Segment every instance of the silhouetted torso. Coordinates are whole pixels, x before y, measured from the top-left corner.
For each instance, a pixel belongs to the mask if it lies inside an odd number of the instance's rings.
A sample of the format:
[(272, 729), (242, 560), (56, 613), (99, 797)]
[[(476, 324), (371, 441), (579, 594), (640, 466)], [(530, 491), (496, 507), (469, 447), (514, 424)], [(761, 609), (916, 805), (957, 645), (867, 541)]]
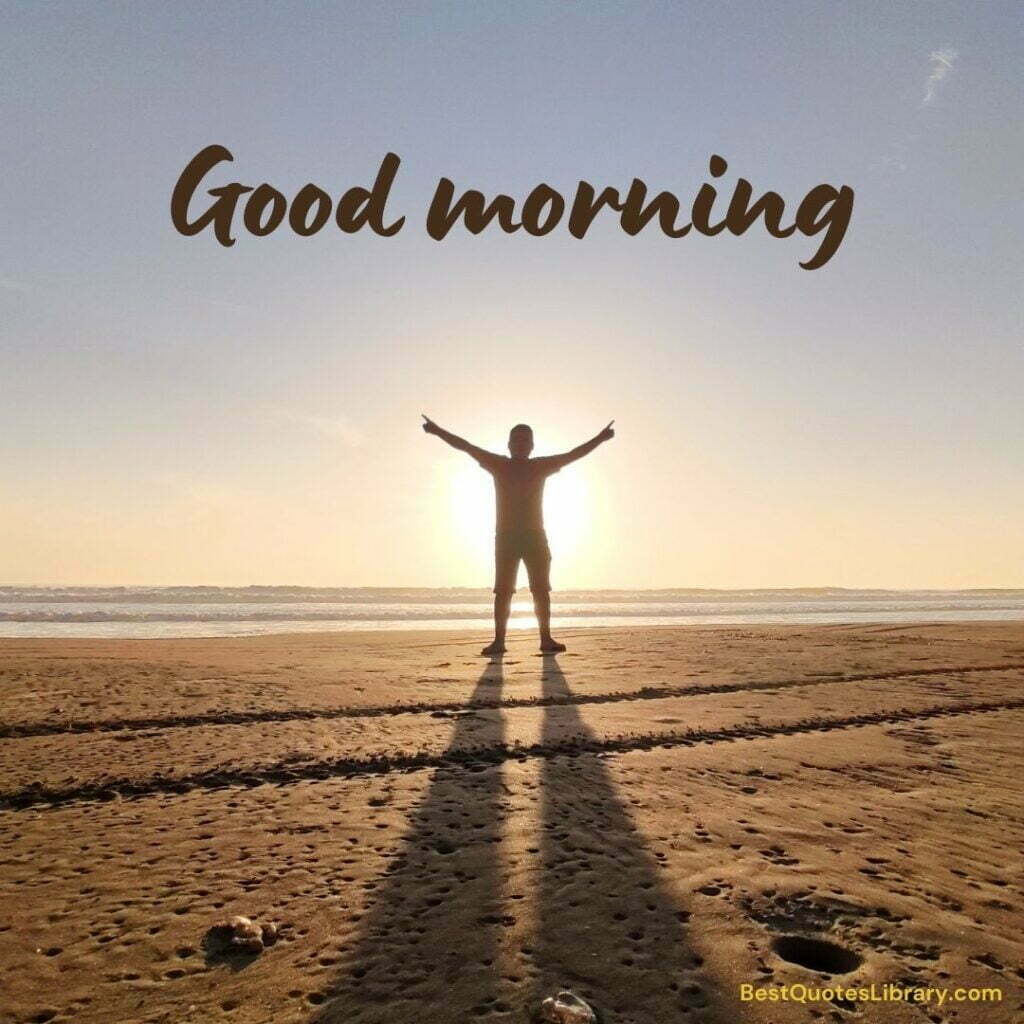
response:
[(546, 478), (560, 468), (552, 457), (524, 459), (514, 459), (500, 456), (490, 456), (485, 460), (481, 460), (480, 464), (491, 473), (494, 479), (496, 498), (496, 533), (544, 531), (543, 516), (543, 491)]

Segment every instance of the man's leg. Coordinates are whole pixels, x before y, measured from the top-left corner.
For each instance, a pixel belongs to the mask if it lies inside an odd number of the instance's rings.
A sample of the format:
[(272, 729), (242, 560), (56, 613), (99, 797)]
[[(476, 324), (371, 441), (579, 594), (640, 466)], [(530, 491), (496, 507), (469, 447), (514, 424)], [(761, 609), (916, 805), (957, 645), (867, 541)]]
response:
[(533, 592), (533, 601), (540, 637), (542, 643), (551, 640), (550, 625), (550, 616), (551, 610), (550, 593), (546, 591)]
[(552, 638), (550, 628), (551, 604), (549, 590), (533, 592), (534, 607), (539, 629), (541, 650), (546, 653), (558, 653), (566, 650), (565, 645), (557, 642)]
[(504, 653), (506, 649), (505, 640), (508, 620), (510, 615), (513, 592), (502, 592), (494, 594), (494, 631), (495, 637), (493, 642), (483, 649), (481, 653), (490, 655)]
[(550, 551), (545, 537), (541, 536), (530, 552), (526, 561), (540, 637), (540, 648), (543, 653), (558, 653), (566, 650), (565, 645), (556, 642), (551, 636), (550, 621), (551, 616), (550, 583)]
[(505, 638), (518, 571), (519, 554), (506, 538), (496, 536), (495, 555), (494, 615), (495, 638), (493, 642), (483, 649), (481, 653), (490, 656), (505, 653)]

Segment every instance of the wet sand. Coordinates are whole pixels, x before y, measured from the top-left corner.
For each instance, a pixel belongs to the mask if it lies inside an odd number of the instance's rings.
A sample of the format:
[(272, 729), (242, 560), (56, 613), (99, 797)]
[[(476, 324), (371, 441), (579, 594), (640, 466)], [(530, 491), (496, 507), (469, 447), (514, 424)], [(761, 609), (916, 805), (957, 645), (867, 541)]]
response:
[[(567, 632), (568, 654), (542, 659), (531, 636), (515, 636), (501, 663), (479, 658), (482, 634), (353, 633), (194, 640), (0, 640), (0, 1021), (358, 1023), (528, 1021), (543, 997), (567, 986), (592, 1001), (604, 1022), (1013, 1021), (1024, 1015), (1024, 624), (600, 629)], [(1000, 1003), (744, 1002), (742, 984), (774, 988), (793, 983), (998, 988)], [(281, 939), (257, 957), (221, 958), (203, 949), (207, 929), (238, 912), (282, 925)], [(850, 964), (787, 963), (772, 944), (789, 935), (824, 938), (852, 955)]]

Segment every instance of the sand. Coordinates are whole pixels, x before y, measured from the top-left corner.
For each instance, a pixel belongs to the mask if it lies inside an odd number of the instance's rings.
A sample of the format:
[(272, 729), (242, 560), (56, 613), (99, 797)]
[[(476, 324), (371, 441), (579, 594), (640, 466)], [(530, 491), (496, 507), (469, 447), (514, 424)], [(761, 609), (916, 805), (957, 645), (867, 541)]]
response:
[[(1011, 1021), (1024, 1018), (1024, 623), (891, 626), (596, 629), (563, 633), (571, 649), (556, 659), (537, 657), (533, 637), (516, 636), (501, 664), (479, 658), (482, 635), (407, 632), (151, 641), (1, 640), (0, 649), (0, 1021), (359, 1023), (528, 1021), (543, 997), (567, 986), (592, 1002), (604, 1022)], [(870, 1001), (863, 992), (826, 1002), (745, 1001), (743, 985), (778, 991), (801, 982), (812, 987), (931, 986), (949, 990), (944, 1005)], [(225, 957), (203, 947), (207, 929), (238, 912), (282, 925), (280, 940), (257, 956)], [(834, 961), (776, 945), (784, 935), (829, 940)], [(954, 988), (1001, 992), (1000, 1002), (954, 1002)]]

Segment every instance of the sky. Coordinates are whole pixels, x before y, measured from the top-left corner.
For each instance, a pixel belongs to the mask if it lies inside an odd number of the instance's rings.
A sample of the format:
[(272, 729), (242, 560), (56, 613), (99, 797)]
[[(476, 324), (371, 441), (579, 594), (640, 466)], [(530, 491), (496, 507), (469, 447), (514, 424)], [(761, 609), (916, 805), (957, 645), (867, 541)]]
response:
[[(532, 423), (540, 455), (566, 450), (616, 419), (616, 439), (548, 483), (554, 587), (1024, 587), (1024, 346), (1021, 65), (1024, 24), (1017, 3), (827, 3), (2, 4), (0, 336), (0, 584), (490, 585), (491, 481), (467, 458), (420, 431), (420, 412), (484, 447), (502, 452), (511, 424)], [(816, 184), (850, 185), (856, 197), (847, 237), (824, 268), (801, 270), (818, 239), (772, 239), (757, 225), (742, 236), (667, 238), (652, 227), (631, 238), (609, 216), (580, 241), (559, 228), (543, 238), (456, 229), (440, 243), (426, 235), (424, 217), (438, 179), (520, 199), (542, 181), (571, 197), (580, 179), (625, 190), (635, 176), (691, 202), (715, 153), (730, 162), (720, 187), (726, 196), (739, 175), (795, 204)], [(222, 248), (209, 232), (185, 238), (170, 223), (170, 192), (189, 159), (213, 142), (235, 155), (209, 182), (271, 183), (289, 197), (310, 181), (334, 195), (372, 182), (387, 151), (402, 158), (388, 207), (408, 222), (392, 238), (327, 229), (306, 239), (284, 229)]]

